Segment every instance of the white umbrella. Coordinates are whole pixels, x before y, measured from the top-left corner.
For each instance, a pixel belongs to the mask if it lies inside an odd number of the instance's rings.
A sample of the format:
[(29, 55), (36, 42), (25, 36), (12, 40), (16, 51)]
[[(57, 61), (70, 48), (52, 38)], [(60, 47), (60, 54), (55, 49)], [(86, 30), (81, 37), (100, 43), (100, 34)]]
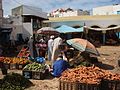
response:
[(55, 29), (51, 27), (44, 27), (40, 29), (36, 32), (39, 34), (49, 34), (47, 35), (54, 34), (59, 34), (59, 32)]

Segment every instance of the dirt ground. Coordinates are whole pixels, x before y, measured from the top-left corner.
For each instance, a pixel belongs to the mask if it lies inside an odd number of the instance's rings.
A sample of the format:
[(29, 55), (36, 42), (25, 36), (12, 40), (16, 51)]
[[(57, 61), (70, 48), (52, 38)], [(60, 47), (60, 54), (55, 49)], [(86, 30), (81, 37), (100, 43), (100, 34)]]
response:
[[(110, 71), (115, 73), (119, 73), (120, 75), (120, 67), (118, 65), (118, 61), (120, 58), (120, 46), (102, 46), (99, 48), (97, 48), (101, 56), (99, 57), (98, 58), (98, 59), (100, 63), (97, 63), (96, 65), (102, 68)], [(33, 81), (34, 86), (30, 86), (32, 87), (25, 89), (28, 90), (58, 90), (59, 83), (59, 79), (57, 78), (47, 78), (49, 79), (41, 80), (32, 80), (31, 78), (32, 83)], [(13, 72), (20, 73), (21, 75), (22, 71), (18, 70), (9, 70), (9, 72)], [(3, 76), (1, 72), (0, 73), (0, 78), (4, 77)]]

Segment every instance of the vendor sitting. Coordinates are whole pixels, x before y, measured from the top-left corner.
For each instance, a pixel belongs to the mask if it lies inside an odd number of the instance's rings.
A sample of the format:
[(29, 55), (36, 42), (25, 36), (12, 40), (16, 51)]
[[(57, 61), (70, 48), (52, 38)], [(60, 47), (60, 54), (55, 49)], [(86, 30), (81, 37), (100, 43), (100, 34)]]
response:
[(61, 75), (61, 73), (67, 69), (68, 67), (69, 69), (69, 63), (67, 62), (67, 58), (66, 60), (62, 54), (60, 54), (57, 59), (53, 64), (53, 68), (52, 75), (56, 77), (62, 76)]

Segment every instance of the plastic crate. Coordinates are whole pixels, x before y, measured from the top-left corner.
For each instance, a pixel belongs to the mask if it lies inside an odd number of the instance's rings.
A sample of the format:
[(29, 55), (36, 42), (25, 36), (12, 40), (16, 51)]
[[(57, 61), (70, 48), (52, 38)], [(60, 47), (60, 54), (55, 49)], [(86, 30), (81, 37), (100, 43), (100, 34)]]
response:
[(23, 69), (22, 74), (23, 76), (28, 79), (32, 79), (32, 71), (24, 70)]
[(60, 79), (59, 84), (59, 90), (77, 90), (77, 83), (68, 82), (62, 81)]
[(98, 84), (97, 86), (97, 84), (93, 85), (94, 84), (87, 84), (79, 83), (75, 82), (77, 83), (73, 82), (69, 82), (61, 81), (60, 79), (59, 86), (59, 90), (102, 90), (100, 89), (101, 85), (102, 84)]
[(120, 81), (114, 80), (109, 81), (111, 80), (103, 80), (102, 83), (101, 90), (120, 90)]
[(12, 70), (17, 69), (17, 64), (11, 64), (10, 62), (10, 69)]
[(36, 71), (32, 71), (32, 79), (41, 80), (43, 80), (44, 79), (46, 74), (45, 73), (45, 72)]
[(10, 69), (10, 64), (6, 63), (4, 63), (4, 65), (6, 69)]
[(23, 68), (23, 64), (18, 64), (16, 65), (18, 70), (22, 70)]

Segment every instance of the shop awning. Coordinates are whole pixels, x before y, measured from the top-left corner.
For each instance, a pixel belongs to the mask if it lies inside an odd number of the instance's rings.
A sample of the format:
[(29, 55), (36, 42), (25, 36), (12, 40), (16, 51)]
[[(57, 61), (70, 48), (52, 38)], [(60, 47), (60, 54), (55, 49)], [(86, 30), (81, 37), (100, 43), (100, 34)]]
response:
[(58, 28), (56, 28), (57, 31), (61, 33), (68, 33), (79, 32), (83, 31), (83, 28), (79, 29), (76, 29), (72, 27), (65, 25), (63, 25)]
[(120, 27), (120, 25), (117, 25), (119, 26), (108, 28), (93, 28), (86, 26), (83, 27), (89, 29), (91, 30), (102, 31), (112, 30), (119, 29)]

